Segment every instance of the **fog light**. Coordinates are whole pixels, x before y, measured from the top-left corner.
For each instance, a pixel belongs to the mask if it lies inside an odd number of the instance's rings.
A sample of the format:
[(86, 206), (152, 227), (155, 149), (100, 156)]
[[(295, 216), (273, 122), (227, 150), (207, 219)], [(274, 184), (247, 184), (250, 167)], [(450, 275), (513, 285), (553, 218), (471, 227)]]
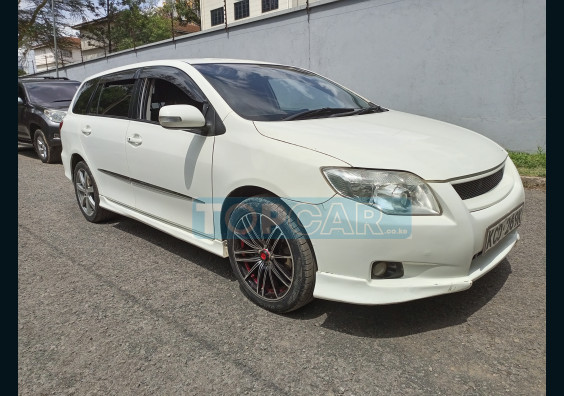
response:
[(378, 278), (382, 276), (386, 273), (387, 268), (387, 264), (388, 263), (380, 261), (382, 262), (376, 262), (373, 264), (372, 271), (372, 277), (374, 278)]
[(403, 276), (404, 272), (402, 263), (398, 262), (376, 261), (372, 263), (371, 276), (372, 279), (388, 279), (399, 278)]

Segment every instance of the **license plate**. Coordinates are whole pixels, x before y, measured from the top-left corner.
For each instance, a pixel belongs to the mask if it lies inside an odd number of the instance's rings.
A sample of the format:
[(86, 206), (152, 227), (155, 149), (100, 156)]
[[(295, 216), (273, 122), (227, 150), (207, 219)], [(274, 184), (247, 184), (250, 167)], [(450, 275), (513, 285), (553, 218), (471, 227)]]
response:
[(504, 217), (495, 223), (488, 227), (486, 231), (484, 245), (482, 252), (483, 254), (493, 247), (508, 234), (520, 226), (522, 217), (523, 205), (514, 210)]

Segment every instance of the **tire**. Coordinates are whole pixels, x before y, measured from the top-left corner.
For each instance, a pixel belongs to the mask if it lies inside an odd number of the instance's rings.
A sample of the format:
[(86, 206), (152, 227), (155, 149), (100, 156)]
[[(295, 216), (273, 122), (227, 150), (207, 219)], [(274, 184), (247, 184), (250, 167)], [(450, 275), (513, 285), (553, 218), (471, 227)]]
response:
[(272, 312), (281, 313), (295, 310), (310, 302), (313, 298), (313, 291), (315, 283), (315, 259), (307, 235), (294, 215), (279, 199), (258, 196), (245, 199), (232, 211), (227, 228), (228, 249), (231, 266), (244, 294), (254, 303)]
[(83, 215), (89, 222), (96, 223), (106, 220), (112, 217), (113, 213), (99, 206), (99, 195), (96, 183), (88, 166), (82, 161), (77, 163), (73, 172), (73, 182), (78, 205)]
[(61, 147), (54, 147), (49, 144), (42, 130), (39, 129), (34, 132), (33, 145), (35, 150), (38, 156), (43, 163), (54, 163), (61, 162)]

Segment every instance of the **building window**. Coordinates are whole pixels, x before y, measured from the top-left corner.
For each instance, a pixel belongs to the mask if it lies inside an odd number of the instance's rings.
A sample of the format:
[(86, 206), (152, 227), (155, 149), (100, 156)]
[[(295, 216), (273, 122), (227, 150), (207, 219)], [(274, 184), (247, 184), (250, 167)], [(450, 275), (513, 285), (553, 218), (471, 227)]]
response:
[(241, 19), (249, 16), (249, 0), (243, 0), (238, 2), (234, 3), (234, 6), (235, 20)]
[(72, 57), (72, 52), (69, 50), (61, 50), (61, 55), (64, 57), (70, 57), (68, 58)]
[(215, 26), (224, 23), (224, 11), (223, 7), (222, 7), (212, 10), (211, 11), (211, 26)]
[(278, 9), (278, 0), (262, 0), (262, 13)]

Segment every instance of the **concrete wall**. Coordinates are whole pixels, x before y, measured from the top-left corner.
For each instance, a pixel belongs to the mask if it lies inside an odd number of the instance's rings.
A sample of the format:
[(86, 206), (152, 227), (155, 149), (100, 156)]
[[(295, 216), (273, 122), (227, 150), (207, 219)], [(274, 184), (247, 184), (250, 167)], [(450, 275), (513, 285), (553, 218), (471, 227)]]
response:
[(383, 106), (447, 121), (482, 133), (508, 149), (533, 152), (540, 146), (546, 150), (546, 46), (546, 5), (544, 0), (397, 0), (333, 1), (323, 0), (314, 4), (307, 15), (304, 6), (256, 18), (248, 18), (237, 24), (231, 24), (229, 30), (218, 28), (190, 35), (175, 42), (166, 41), (65, 68), (60, 74), (80, 80), (91, 74), (128, 63), (164, 58), (225, 57), (273, 61), (307, 68), (337, 81)]

